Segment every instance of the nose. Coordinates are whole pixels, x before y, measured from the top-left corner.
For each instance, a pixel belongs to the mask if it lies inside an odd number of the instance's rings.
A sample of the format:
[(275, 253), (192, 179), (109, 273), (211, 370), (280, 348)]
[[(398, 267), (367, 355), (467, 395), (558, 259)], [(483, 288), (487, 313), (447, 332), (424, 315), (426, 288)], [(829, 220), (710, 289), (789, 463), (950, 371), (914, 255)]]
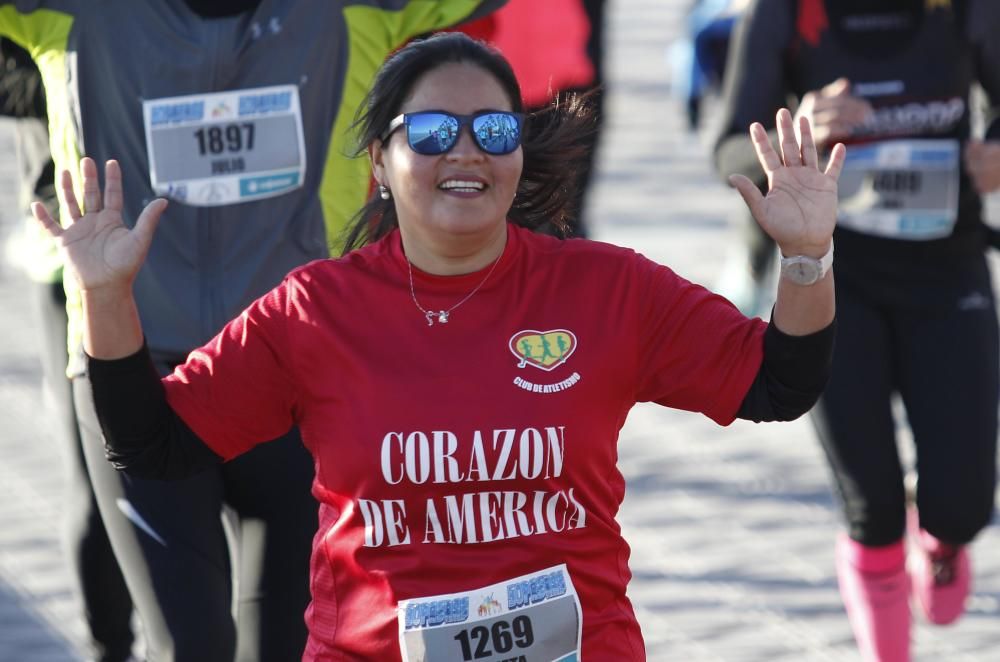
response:
[(467, 126), (461, 128), (457, 141), (454, 147), (447, 153), (447, 157), (452, 160), (471, 160), (476, 161), (484, 159), (485, 155), (476, 144), (472, 136), (472, 128)]

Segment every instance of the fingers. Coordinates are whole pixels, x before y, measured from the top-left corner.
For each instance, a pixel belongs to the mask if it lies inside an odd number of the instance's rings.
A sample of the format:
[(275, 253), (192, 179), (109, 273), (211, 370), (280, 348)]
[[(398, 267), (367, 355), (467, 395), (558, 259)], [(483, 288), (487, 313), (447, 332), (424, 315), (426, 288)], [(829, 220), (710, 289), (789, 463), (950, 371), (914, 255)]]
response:
[(992, 167), (1000, 163), (1000, 144), (992, 142), (984, 142), (971, 140), (966, 143), (965, 156), (965, 162), (970, 169), (984, 169)]
[(873, 111), (869, 101), (852, 95), (850, 81), (845, 78), (840, 78), (817, 91), (809, 92), (803, 96), (798, 114), (808, 117), (812, 126), (814, 139), (818, 146), (824, 147), (851, 134), (860, 126), (867, 122)]
[(802, 164), (798, 142), (796, 140), (791, 114), (785, 107), (778, 111), (776, 118), (779, 144), (781, 149), (782, 162), (786, 166), (797, 166)]
[(34, 202), (30, 205), (33, 216), (37, 221), (52, 238), (57, 238), (64, 233), (58, 222), (53, 219), (44, 205), (40, 202)]
[(83, 216), (76, 198), (71, 173), (67, 170), (62, 170), (60, 177), (60, 189), (62, 193), (63, 205), (72, 222), (79, 220)]
[(990, 152), (987, 144), (981, 141), (975, 140), (970, 140), (965, 143), (964, 161), (968, 169), (973, 170), (980, 168), (986, 163)]
[(812, 126), (814, 138), (817, 144), (824, 147), (830, 145), (851, 135), (856, 125), (850, 125), (838, 122), (824, 124), (820, 122), (816, 122)]
[(83, 181), (84, 201), (84, 209), (87, 213), (100, 211), (102, 208), (100, 188), (96, 163), (90, 157), (85, 157), (81, 160), (80, 167)]
[(841, 143), (837, 143), (831, 152), (827, 166), (824, 172), (835, 179), (838, 179), (843, 168), (846, 157), (846, 147)]
[(816, 146), (809, 121), (804, 117), (800, 117), (798, 122), (797, 133), (800, 137), (800, 152), (802, 164), (809, 167), (818, 167), (818, 156)]
[(849, 129), (864, 123), (870, 114), (872, 109), (868, 103), (854, 98), (819, 99), (813, 106), (812, 113), (812, 120), (817, 123), (832, 125), (840, 125)]
[(751, 124), (750, 133), (760, 163), (769, 176), (783, 165), (787, 167), (805, 166), (818, 169), (819, 163), (817, 146), (810, 121), (803, 115), (794, 120), (788, 109), (782, 108), (777, 112), (776, 121), (781, 155), (780, 159), (772, 147), (763, 126), (758, 123)]
[(849, 94), (851, 85), (849, 79), (845, 77), (841, 77), (825, 86), (821, 90), (821, 94), (828, 97), (835, 96), (843, 96)]
[(743, 175), (733, 174), (728, 179), (729, 183), (740, 193), (755, 219), (762, 218), (761, 207), (764, 201), (764, 197), (756, 185), (750, 179)]
[(966, 144), (963, 159), (964, 164), (970, 176), (974, 176), (981, 166), (983, 159), (983, 146), (981, 142), (969, 140)]
[[(90, 157), (84, 157), (80, 163), (80, 171), (83, 183), (84, 199), (84, 212), (100, 212), (105, 207), (121, 212), (124, 202), (121, 172), (119, 164), (114, 160), (110, 160), (106, 163), (105, 170), (106, 181), (105, 190), (106, 201), (103, 205), (96, 163)], [(63, 170), (60, 177), (60, 184), (64, 205), (69, 216), (75, 223), (83, 214), (76, 198), (72, 176), (69, 171)]]
[(168, 204), (167, 200), (162, 198), (158, 198), (149, 203), (143, 210), (140, 215), (133, 230), (138, 236), (143, 245), (147, 246), (151, 243), (153, 235), (161, 217)]
[(121, 171), (118, 162), (114, 160), (110, 160), (106, 162), (105, 171), (105, 181), (104, 204), (106, 208), (121, 212), (123, 208), (123, 192)]
[(752, 141), (759, 161), (765, 172), (769, 177), (775, 171), (781, 167), (781, 161), (771, 145), (766, 131), (760, 123), (754, 122), (750, 128), (750, 136)]
[(968, 174), (977, 193), (983, 195), (991, 193), (1000, 188), (1000, 145), (992, 141), (983, 142), (976, 140), (971, 140), (966, 143), (964, 157), (964, 161)]

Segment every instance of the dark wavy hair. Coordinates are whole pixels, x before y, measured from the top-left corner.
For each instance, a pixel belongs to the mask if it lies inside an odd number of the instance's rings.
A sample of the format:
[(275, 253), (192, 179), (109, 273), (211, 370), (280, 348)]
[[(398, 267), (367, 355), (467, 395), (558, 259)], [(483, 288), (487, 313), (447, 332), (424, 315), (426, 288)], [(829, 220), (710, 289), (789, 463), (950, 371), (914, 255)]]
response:
[[(583, 163), (588, 148), (587, 139), (597, 128), (597, 120), (591, 94), (557, 97), (551, 104), (527, 117), (522, 131), (523, 169), (508, 218), (517, 225), (533, 230), (544, 226), (555, 229), (557, 234), (565, 235), (569, 220), (576, 211), (573, 207), (579, 180), (579, 164)], [(363, 155), (372, 143), (383, 135), (392, 119), (397, 116), (417, 81), (428, 72), (447, 63), (463, 63), (477, 66), (496, 79), (508, 97), (513, 111), (524, 112), (520, 88), (512, 68), (500, 53), (486, 44), (462, 33), (448, 32), (414, 41), (390, 56), (379, 71), (358, 112), (352, 127), (359, 137), (355, 156)], [(381, 238), (399, 225), (394, 204), (373, 194), (348, 226), (344, 246), (344, 253)]]

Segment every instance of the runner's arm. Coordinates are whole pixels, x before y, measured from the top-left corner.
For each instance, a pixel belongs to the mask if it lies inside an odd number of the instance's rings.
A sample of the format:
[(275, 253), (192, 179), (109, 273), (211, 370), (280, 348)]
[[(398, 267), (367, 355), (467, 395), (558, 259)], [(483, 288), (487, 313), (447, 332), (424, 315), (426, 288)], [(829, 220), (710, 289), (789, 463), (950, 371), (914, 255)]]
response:
[(764, 333), (764, 350), (762, 364), (737, 413), (736, 418), (758, 422), (794, 420), (809, 411), (816, 403), (828, 380), (834, 345), (836, 325), (836, 320), (823, 329), (809, 335), (794, 336), (783, 333), (771, 322)]
[(169, 406), (163, 386), (153, 364), (148, 348), (144, 343), (141, 349), (127, 357), (111, 360), (89, 359), (89, 371), (96, 411), (104, 435), (106, 458), (118, 469), (140, 478), (172, 480), (186, 478), (221, 462), (222, 458), (210, 449)]
[(735, 27), (728, 55), (722, 100), (723, 104), (719, 132), (714, 144), (714, 165), (719, 176), (725, 178), (735, 173), (744, 174), (762, 188), (766, 183), (765, 176), (758, 163), (752, 143), (747, 137), (747, 129), (753, 121), (762, 123), (774, 139), (774, 117), (778, 109), (787, 105), (787, 96), (785, 63), (793, 29), (790, 3), (785, 0), (753, 0)]
[(996, 39), (1000, 31), (1000, 4), (992, 0), (972, 0), (966, 18), (967, 22), (966, 31), (973, 46), (975, 60), (976, 76), (987, 98), (985, 140), (1000, 140), (1000, 40)]
[[(1000, 45), (995, 37), (1000, 30), (1000, 6), (994, 2), (970, 2), (964, 29), (972, 48), (976, 77), (985, 95), (985, 131), (981, 140), (974, 136), (964, 146), (963, 158), (965, 169), (976, 191), (982, 195), (992, 193), (1000, 189)], [(990, 244), (1000, 248), (1000, 233), (986, 225)]]
[[(131, 356), (115, 360), (89, 359), (89, 368), (95, 403), (105, 440), (106, 456), (115, 467), (137, 477), (168, 480), (185, 478), (221, 462), (222, 458), (209, 449), (170, 407), (146, 346)], [(737, 418), (758, 422), (794, 420), (810, 410), (820, 395), (829, 375), (836, 327), (835, 322), (821, 330), (807, 336), (789, 336), (770, 324), (764, 335), (764, 356), (761, 366), (738, 411)]]

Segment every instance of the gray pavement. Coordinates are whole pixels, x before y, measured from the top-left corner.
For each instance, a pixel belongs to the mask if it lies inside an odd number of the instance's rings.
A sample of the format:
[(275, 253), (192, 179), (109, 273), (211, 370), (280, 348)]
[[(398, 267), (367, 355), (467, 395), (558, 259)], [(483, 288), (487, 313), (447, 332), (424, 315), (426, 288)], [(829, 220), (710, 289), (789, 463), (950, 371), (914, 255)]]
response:
[[(724, 429), (701, 416), (641, 405), (629, 416), (620, 441), (620, 464), (629, 488), (619, 519), (632, 548), (630, 594), (642, 624), (649, 659), (664, 662), (858, 661), (837, 591), (832, 566), (832, 541), (839, 524), (822, 457), (808, 421), (757, 425), (741, 422)], [(712, 285), (737, 239), (738, 197), (711, 178), (703, 136), (684, 134), (679, 106), (669, 96), (669, 71), (664, 62), (664, 49), (680, 29), (685, 0), (612, 0), (609, 19), (609, 117), (591, 209), (596, 238), (634, 247), (691, 279)], [(0, 263), (0, 425), (0, 662), (48, 662), (84, 659), (83, 626), (58, 544), (61, 466), (55, 446), (47, 440), (33, 325), (21, 276)], [(975, 584), (967, 615), (955, 626), (935, 629), (918, 621), (915, 633), (916, 662), (992, 662), (1000, 658), (1000, 538), (996, 518), (974, 545)], [(0, 190), (6, 181), (0, 156)]]

